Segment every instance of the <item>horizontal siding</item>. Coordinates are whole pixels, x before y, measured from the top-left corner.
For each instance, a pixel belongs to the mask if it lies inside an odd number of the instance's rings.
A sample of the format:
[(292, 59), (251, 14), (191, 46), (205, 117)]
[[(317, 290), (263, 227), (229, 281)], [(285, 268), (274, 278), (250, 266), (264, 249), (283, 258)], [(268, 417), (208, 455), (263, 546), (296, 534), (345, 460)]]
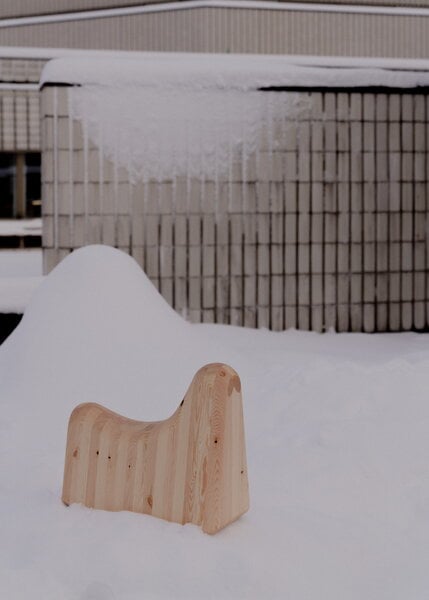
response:
[(38, 83), (45, 61), (41, 60), (14, 59), (12, 58), (0, 58), (0, 82), (5, 83)]
[(39, 98), (39, 91), (0, 90), (0, 151), (8, 152), (27, 151), (40, 151)]
[[(322, 0), (296, 0), (305, 3), (335, 4), (346, 5), (388, 6), (411, 7), (429, 7), (429, 0), (333, 0), (330, 2), (322, 2)], [(287, 4), (290, 0), (280, 0), (278, 1)]]
[(98, 9), (124, 7), (149, 3), (153, 4), (161, 2), (165, 2), (168, 0), (150, 0), (150, 2), (139, 0), (3, 0), (0, 4), (0, 18), (22, 17), (29, 16), (60, 13), (76, 11), (81, 11)]
[(294, 11), (280, 11), (240, 9), (199, 8), (185, 11), (177, 11), (95, 19), (87, 21), (70, 21), (57, 23), (5, 28), (0, 29), (0, 46), (22, 46), (136, 50), (151, 51), (179, 51), (264, 53), (423, 58), (429, 57), (429, 17), (403, 16)]
[[(91, 10), (115, 8), (152, 4), (165, 3), (170, 0), (3, 0), (0, 4), (0, 19), (62, 13)], [(335, 0), (332, 4), (353, 5), (388, 6), (421, 7), (429, 7), (429, 0)], [(300, 2), (317, 3), (325, 3), (320, 0), (299, 0)], [(280, 4), (289, 4), (288, 0), (278, 0)]]

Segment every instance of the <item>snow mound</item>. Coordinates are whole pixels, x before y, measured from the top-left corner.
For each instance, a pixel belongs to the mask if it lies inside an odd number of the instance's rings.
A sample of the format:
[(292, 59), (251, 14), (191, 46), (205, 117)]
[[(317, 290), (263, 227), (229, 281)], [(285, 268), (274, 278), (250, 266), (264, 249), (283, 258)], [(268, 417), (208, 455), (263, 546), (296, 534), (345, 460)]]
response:
[[(95, 245), (84, 247), (73, 252), (57, 266), (35, 296), (24, 317), (22, 329), (39, 327), (39, 333), (46, 331), (47, 318), (52, 335), (60, 336), (64, 334), (64, 328), (70, 332), (70, 317), (76, 320), (75, 327), (84, 331), (101, 333), (98, 325), (102, 324), (106, 330), (106, 334), (112, 343), (116, 342), (111, 336), (118, 336), (126, 324), (140, 313), (139, 325), (145, 329), (148, 335), (158, 332), (160, 338), (166, 329), (185, 327), (185, 323), (162, 297), (132, 257), (109, 246)], [(149, 313), (151, 318), (145, 318)]]
[[(87, 246), (72, 253), (56, 267), (36, 291), (20, 325), (2, 348), (8, 379), (13, 377), (19, 381), (22, 373), (53, 386), (59, 398), (70, 411), (74, 404), (83, 401), (102, 401), (120, 410), (120, 400), (125, 394), (140, 412), (156, 412), (156, 400), (165, 397), (165, 378), (162, 371), (177, 364), (180, 356), (181, 365), (189, 365), (189, 370), (183, 368), (183, 375), (178, 374), (178, 393), (172, 404), (174, 406), (192, 374), (192, 369), (199, 366), (192, 358), (195, 340), (192, 328), (164, 300), (133, 258), (108, 246)], [(140, 384), (145, 380), (152, 391), (150, 401), (142, 402), (145, 391)], [(85, 397), (75, 395), (79, 380), (79, 390), (85, 389)]]

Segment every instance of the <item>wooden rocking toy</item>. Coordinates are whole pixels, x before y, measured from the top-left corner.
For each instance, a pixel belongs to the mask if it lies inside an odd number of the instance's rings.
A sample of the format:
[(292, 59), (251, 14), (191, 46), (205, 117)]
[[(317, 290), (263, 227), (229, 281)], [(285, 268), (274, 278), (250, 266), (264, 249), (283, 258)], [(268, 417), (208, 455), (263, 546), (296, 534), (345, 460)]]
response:
[(181, 404), (172, 416), (164, 421), (152, 422), (135, 421), (121, 416), (95, 403), (81, 404), (74, 409), (69, 420), (62, 499), (65, 504), (81, 503), (89, 507), (113, 511), (126, 510), (148, 514), (182, 524), (190, 522), (202, 526), (204, 533), (215, 533), (245, 513), (249, 506), (248, 482), (240, 379), (235, 371), (227, 365), (215, 363), (205, 366), (197, 372)]

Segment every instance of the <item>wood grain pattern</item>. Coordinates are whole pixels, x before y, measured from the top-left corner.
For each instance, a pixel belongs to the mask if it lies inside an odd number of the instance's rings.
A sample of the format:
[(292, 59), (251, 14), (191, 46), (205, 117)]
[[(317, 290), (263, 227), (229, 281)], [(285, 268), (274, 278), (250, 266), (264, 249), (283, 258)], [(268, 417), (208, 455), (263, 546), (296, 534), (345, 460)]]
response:
[(208, 364), (197, 372), (182, 402), (174, 414), (164, 421), (152, 422), (135, 421), (121, 416), (95, 403), (81, 404), (74, 409), (69, 421), (62, 500), (66, 504), (81, 503), (89, 507), (113, 511), (126, 510), (148, 514), (182, 524), (190, 522), (201, 526), (204, 532), (214, 534), (247, 511), (249, 507), (248, 481), (240, 379), (235, 371), (226, 364)]

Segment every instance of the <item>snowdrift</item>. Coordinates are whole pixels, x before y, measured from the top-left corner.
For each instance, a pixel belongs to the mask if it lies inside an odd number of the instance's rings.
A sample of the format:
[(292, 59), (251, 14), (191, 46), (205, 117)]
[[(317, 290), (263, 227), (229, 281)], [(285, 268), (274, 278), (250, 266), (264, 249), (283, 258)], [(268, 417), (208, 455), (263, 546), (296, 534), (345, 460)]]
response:
[[(78, 397), (84, 393), (83, 401), (103, 400), (107, 405), (114, 404), (114, 410), (120, 409), (124, 398), (137, 411), (153, 410), (158, 400), (165, 397), (171, 386), (169, 380), (177, 378), (177, 400), (200, 364), (195, 351), (195, 335), (190, 325), (180, 318), (161, 296), (134, 260), (127, 255), (107, 246), (90, 246), (74, 252), (56, 268), (36, 292), (19, 328), (2, 349), (3, 361), (6, 365), (7, 377), (19, 381), (25, 372), (26, 379), (34, 377), (35, 393), (48, 381), (58, 396), (56, 404), (61, 403), (71, 410)], [(45, 406), (51, 408), (47, 395), (43, 392)], [(177, 403), (175, 398), (172, 402), (172, 408)], [(177, 368), (179, 357), (181, 370)]]
[[(135, 600), (144, 598), (257, 598), (401, 600), (423, 598), (429, 586), (426, 557), (429, 550), (428, 401), (429, 337), (409, 334), (368, 336), (257, 331), (220, 326), (189, 325), (173, 312), (130, 257), (112, 248), (93, 246), (74, 252), (47, 277), (34, 296), (19, 327), (0, 349), (1, 406), (0, 411), (0, 597), (13, 599)], [(137, 514), (94, 511), (77, 505), (67, 508), (60, 502), (67, 421), (71, 409), (80, 402), (97, 401), (132, 418), (164, 418), (170, 415), (199, 365), (214, 361), (229, 362), (239, 373), (242, 381), (247, 440), (251, 511), (212, 539), (192, 525), (182, 526)]]

